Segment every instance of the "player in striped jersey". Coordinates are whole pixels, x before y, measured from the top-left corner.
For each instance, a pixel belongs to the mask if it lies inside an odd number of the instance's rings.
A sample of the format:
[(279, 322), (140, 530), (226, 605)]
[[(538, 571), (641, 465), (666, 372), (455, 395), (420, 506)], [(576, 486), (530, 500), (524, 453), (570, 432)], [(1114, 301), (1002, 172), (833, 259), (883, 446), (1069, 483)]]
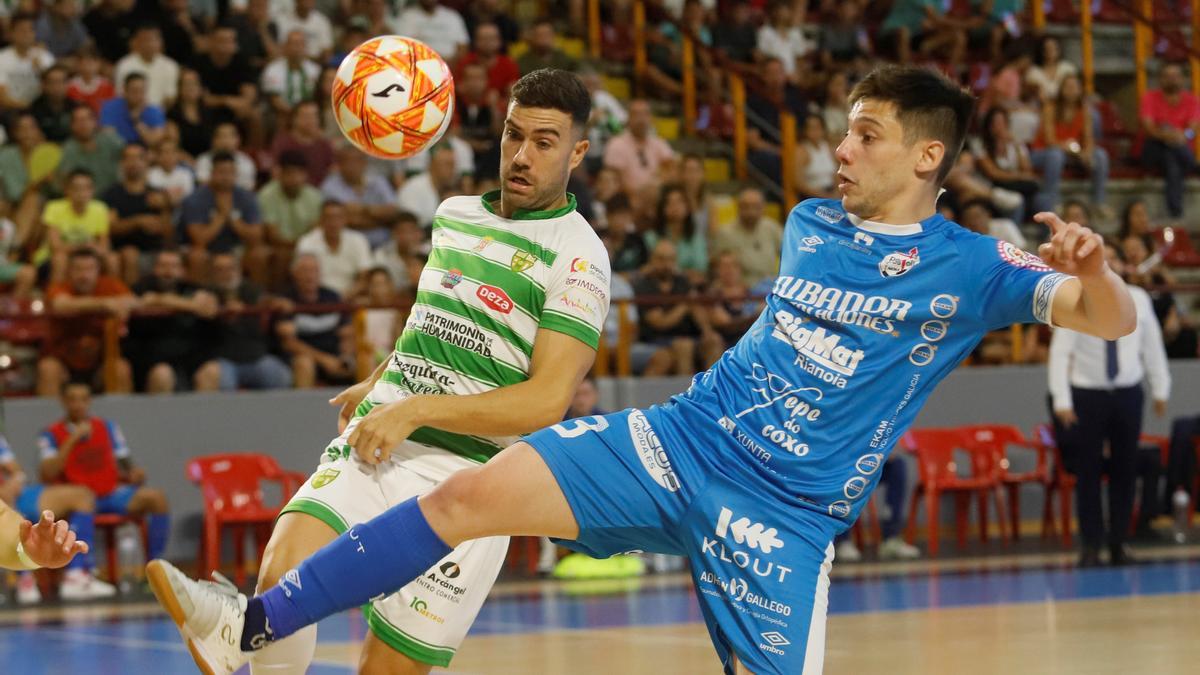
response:
[[(565, 71), (541, 70), (526, 75), (514, 86), (502, 140), (501, 189), (484, 195), (449, 198), (438, 207), (432, 230), (432, 251), (420, 278), (414, 306), (391, 357), (368, 379), (335, 397), (344, 430), (327, 448), (321, 465), (283, 510), (267, 549), (259, 589), (303, 583), (287, 570), (349, 528), (429, 490), (455, 472), (485, 462), (523, 434), (560, 421), (577, 386), (592, 365), (608, 305), (610, 269), (605, 248), (565, 189), (569, 173), (584, 158), (591, 98), (577, 77)], [(498, 573), (507, 550), (507, 536), (474, 541), (452, 552), (410, 585), (364, 607), (370, 631), (362, 653), (362, 672), (399, 674), (428, 672), (433, 665), (446, 666), (472, 623)], [(315, 626), (259, 652), (252, 662), (252, 673), (302, 674), (312, 658), (316, 637)], [(350, 447), (361, 439), (384, 451), (358, 456)], [(193, 654), (205, 652), (203, 640), (192, 640)], [(186, 638), (191, 631), (177, 615)]]

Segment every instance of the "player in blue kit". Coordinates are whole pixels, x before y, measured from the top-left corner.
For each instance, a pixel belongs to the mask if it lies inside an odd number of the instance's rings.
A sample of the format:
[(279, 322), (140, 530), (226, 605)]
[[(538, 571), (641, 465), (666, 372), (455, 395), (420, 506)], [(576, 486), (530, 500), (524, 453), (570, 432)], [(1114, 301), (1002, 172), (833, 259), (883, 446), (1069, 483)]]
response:
[[(850, 526), (878, 480), (880, 467), (937, 382), (958, 365), (987, 331), (1014, 323), (1040, 321), (1114, 339), (1134, 329), (1134, 307), (1122, 281), (1106, 267), (1100, 235), (1048, 213), (1037, 217), (1054, 232), (1037, 257), (960, 227), (936, 214), (938, 188), (961, 149), (974, 103), (970, 96), (932, 70), (890, 66), (874, 70), (850, 95), (849, 133), (837, 149), (841, 200), (808, 200), (788, 216), (778, 278), (757, 323), (708, 371), (696, 376), (689, 390), (662, 405), (567, 421), (530, 435), (482, 466), (461, 471), (424, 496), (404, 502), (365, 524), (357, 525), (288, 574), (279, 586), (251, 599), (211, 582), (195, 582), (160, 560), (150, 563), (150, 578), (205, 673), (233, 672), (253, 650), (338, 610), (351, 608), (404, 586), (464, 540), (493, 535), (545, 535), (599, 558), (634, 549), (689, 557), (709, 633), (727, 672), (818, 673), (822, 668), (827, 600), (834, 536)], [(349, 439), (356, 449), (390, 448), (422, 423), (422, 396), (402, 400), (386, 420)]]

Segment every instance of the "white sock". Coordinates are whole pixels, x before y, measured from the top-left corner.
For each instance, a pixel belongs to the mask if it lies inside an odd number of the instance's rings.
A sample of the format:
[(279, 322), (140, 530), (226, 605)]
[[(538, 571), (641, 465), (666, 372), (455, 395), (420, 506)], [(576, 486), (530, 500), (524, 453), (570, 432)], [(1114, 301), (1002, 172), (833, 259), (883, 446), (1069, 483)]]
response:
[(304, 675), (314, 657), (317, 640), (317, 625), (310, 625), (284, 639), (273, 643), (253, 655), (250, 662), (251, 675)]

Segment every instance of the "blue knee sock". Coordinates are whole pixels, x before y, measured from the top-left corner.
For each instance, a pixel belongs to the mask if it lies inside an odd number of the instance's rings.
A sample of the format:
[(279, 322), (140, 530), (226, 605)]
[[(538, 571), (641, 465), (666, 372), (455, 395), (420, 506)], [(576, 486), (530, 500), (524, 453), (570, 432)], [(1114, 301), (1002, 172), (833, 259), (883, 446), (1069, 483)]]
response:
[(70, 529), (76, 533), (77, 540), (86, 542), (89, 546), (89, 553), (78, 555), (67, 565), (67, 569), (81, 569), (87, 571), (95, 570), (95, 560), (93, 552), (96, 544), (95, 538), (94, 513), (75, 512), (68, 518)]
[(149, 514), (147, 518), (147, 555), (150, 560), (161, 558), (165, 550), (170, 531), (170, 516), (166, 514)]
[(390, 509), (365, 524), (356, 525), (286, 574), (277, 586), (250, 600), (245, 613), (246, 622), (241, 639), (242, 650), (248, 651), (265, 646), (267, 640), (281, 639), (308, 625), (337, 612), (361, 606), (374, 597), (396, 591), (412, 581), (450, 552), (451, 548), (433, 531), (418, 505), (415, 497)]

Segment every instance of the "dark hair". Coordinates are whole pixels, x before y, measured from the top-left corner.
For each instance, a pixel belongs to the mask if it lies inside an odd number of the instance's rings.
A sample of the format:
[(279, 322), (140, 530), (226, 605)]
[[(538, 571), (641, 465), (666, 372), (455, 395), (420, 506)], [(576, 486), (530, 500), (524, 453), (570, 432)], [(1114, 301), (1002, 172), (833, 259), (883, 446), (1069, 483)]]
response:
[(282, 152), (279, 158), (279, 166), (282, 168), (296, 168), (307, 169), (307, 164), (306, 157), (303, 151), (295, 148), (291, 148)]
[(77, 260), (86, 258), (94, 260), (99, 266), (103, 267), (103, 259), (99, 252), (91, 247), (86, 246), (74, 249), (68, 254), (68, 263), (72, 263)]
[(1140, 199), (1134, 199), (1126, 204), (1122, 212), (1121, 223), (1117, 235), (1119, 240), (1123, 240), (1130, 235), (1131, 223), (1130, 221), (1132, 212), (1139, 204), (1145, 206), (1144, 200)]
[(368, 280), (380, 273), (384, 274), (390, 282), (394, 281), (390, 272), (386, 266), (375, 266), (366, 270), (363, 278)]
[(45, 80), (46, 77), (52, 73), (57, 72), (63, 73), (66, 77), (70, 78), (70, 70), (60, 62), (56, 62), (41, 73), (41, 79)]
[(992, 125), (995, 118), (1003, 116), (1007, 122), (1010, 118), (1007, 110), (1000, 106), (994, 106), (987, 111), (983, 119), (980, 135), (984, 148), (988, 155), (994, 158), (999, 150), (997, 146), (997, 140), (992, 131)]
[(1047, 44), (1051, 41), (1055, 41), (1059, 44), (1060, 58), (1061, 60), (1061, 42), (1055, 36), (1049, 35), (1043, 35), (1038, 42), (1037, 48), (1034, 54), (1034, 64), (1040, 67), (1048, 65), (1046, 62), (1045, 52)]
[(325, 199), (321, 204), (320, 208), (320, 212), (323, 213), (328, 208), (333, 207), (337, 207), (342, 208), (346, 205), (343, 202), (336, 199)]
[(84, 380), (75, 378), (68, 378), (60, 387), (60, 396), (65, 396), (68, 389), (76, 387), (82, 387), (86, 389), (89, 396), (93, 393), (91, 384)]
[(854, 87), (849, 96), (848, 105), (852, 108), (859, 100), (866, 99), (892, 103), (897, 108), (897, 116), (904, 132), (904, 142), (910, 145), (921, 139), (931, 139), (943, 142), (945, 152), (935, 180), (940, 185), (953, 167), (963, 146), (975, 103), (973, 96), (943, 75), (933, 70), (914, 66), (885, 65), (875, 69)]
[(81, 177), (85, 177), (94, 182), (94, 178), (91, 172), (83, 168), (75, 168), (68, 173), (65, 178), (64, 185), (68, 184), (76, 178)]
[(1064, 214), (1069, 209), (1073, 206), (1082, 209), (1090, 221), (1091, 217), (1091, 209), (1087, 203), (1081, 200), (1072, 198), (1064, 201), (1062, 210)]
[(632, 212), (632, 205), (627, 195), (619, 191), (611, 197), (605, 204), (606, 214), (611, 214), (615, 212)]
[[(1074, 79), (1082, 84), (1078, 75), (1070, 74), (1062, 78), (1059, 84), (1059, 88), (1054, 101), (1054, 113), (1056, 122), (1062, 122), (1065, 120), (1066, 106), (1064, 102), (1064, 95), (1065, 87), (1061, 86), (1069, 79)], [(1078, 101), (1076, 110), (1082, 113), (1086, 113), (1088, 106), (1086, 95), (1081, 89), (1081, 93)], [(1090, 115), (1086, 115), (1083, 120), (1083, 123), (1088, 125), (1093, 124)]]
[(1114, 238), (1110, 235), (1104, 237), (1104, 246), (1113, 248), (1116, 256), (1121, 262), (1127, 262), (1123, 249), (1123, 238)]
[(409, 211), (405, 210), (399, 210), (391, 220), (388, 228), (393, 228), (402, 223), (408, 222), (419, 226), (419, 221), (416, 215)]
[(680, 183), (668, 183), (661, 188), (657, 204), (654, 228), (662, 238), (666, 238), (665, 209), (669, 195), (677, 192), (682, 195), (687, 211), (684, 223), (684, 236), (690, 240), (695, 234), (695, 224), (687, 197), (686, 191)]
[(148, 152), (148, 148), (145, 144), (138, 140), (134, 140), (124, 145), (121, 150), (121, 156), (123, 157), (126, 150), (133, 148), (140, 149), (145, 152)]
[(235, 163), (235, 156), (230, 152), (223, 150), (218, 150), (212, 154), (211, 161), (211, 165), (215, 167), (219, 163), (229, 162), (230, 163)]
[(979, 197), (968, 200), (958, 207), (957, 212), (958, 217), (961, 218), (967, 209), (974, 207), (981, 207), (985, 209), (989, 215), (994, 217), (995, 211), (991, 203), (986, 199)]
[(122, 87), (127, 88), (132, 81), (140, 80), (145, 81), (146, 77), (141, 73), (137, 72), (134, 72), (127, 75), (122, 82)]
[(11, 17), (9, 24), (10, 30), (20, 23), (27, 22), (36, 26), (37, 18), (36, 14), (28, 12), (19, 12)]
[(137, 25), (132, 31), (131, 35), (137, 35), (146, 31), (152, 30), (155, 31), (160, 31), (159, 25), (149, 22), (144, 22)]
[(531, 72), (523, 76), (512, 86), (511, 99), (522, 106), (537, 108), (547, 108), (564, 112), (571, 116), (573, 127), (582, 133), (590, 116), (592, 104), (590, 95), (578, 76), (566, 70), (547, 68), (542, 68)]

